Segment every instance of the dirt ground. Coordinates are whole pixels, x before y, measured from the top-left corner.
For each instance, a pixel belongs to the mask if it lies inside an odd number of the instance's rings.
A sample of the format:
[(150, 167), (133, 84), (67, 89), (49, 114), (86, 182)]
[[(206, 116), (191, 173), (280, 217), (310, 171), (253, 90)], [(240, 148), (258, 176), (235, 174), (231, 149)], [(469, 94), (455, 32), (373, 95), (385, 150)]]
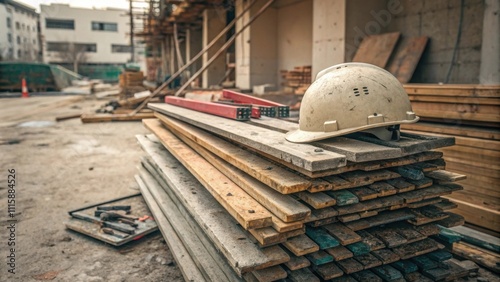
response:
[[(67, 212), (71, 209), (139, 192), (134, 177), (139, 160), (143, 153), (133, 136), (147, 132), (139, 122), (82, 124), (78, 118), (55, 123), (55, 117), (74, 113), (92, 112), (106, 101), (67, 96), (63, 97), (43, 97), (0, 99), (0, 167), (0, 231), (1, 281), (37, 281), (42, 280), (63, 281), (183, 281), (182, 275), (160, 233), (156, 232), (138, 241), (116, 248), (66, 229), (64, 223), (69, 217)], [(15, 247), (8, 245), (10, 223), (7, 215), (8, 169), (16, 169), (15, 208), (16, 212)], [(10, 266), (6, 264), (10, 248), (15, 248), (15, 274), (9, 273)]]
[[(84, 206), (139, 192), (134, 177), (139, 160), (143, 153), (133, 136), (148, 132), (139, 122), (127, 122), (82, 124), (78, 118), (55, 123), (55, 117), (93, 111), (107, 101), (73, 96), (61, 97), (43, 97), (0, 99), (0, 238), (0, 281), (170, 281), (183, 281), (182, 275), (160, 233), (156, 232), (138, 241), (116, 248), (66, 229), (64, 223), (69, 217), (67, 211)], [(15, 169), (16, 178), (15, 233), (15, 274), (7, 272), (11, 267), (7, 264), (9, 252), (10, 220), (7, 212), (8, 190), (8, 174), (10, 169)], [(461, 279), (460, 281), (499, 281), (498, 276), (481, 268), (478, 278)]]

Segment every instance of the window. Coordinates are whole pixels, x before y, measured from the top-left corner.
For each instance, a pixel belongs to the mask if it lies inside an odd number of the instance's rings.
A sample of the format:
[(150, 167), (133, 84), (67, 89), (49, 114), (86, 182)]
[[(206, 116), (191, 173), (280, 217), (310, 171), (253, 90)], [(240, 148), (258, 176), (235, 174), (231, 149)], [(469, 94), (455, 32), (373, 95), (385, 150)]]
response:
[(20, 23), (18, 22), (16, 22), (16, 29), (19, 30), (20, 28)]
[(122, 45), (112, 44), (112, 53), (130, 53), (131, 51), (131, 46), (127, 45)]
[(88, 43), (77, 43), (71, 44), (67, 42), (47, 42), (47, 51), (63, 52), (67, 51), (72, 52), (97, 52), (97, 48), (96, 44)]
[(51, 29), (69, 29), (73, 30), (75, 29), (74, 24), (74, 20), (70, 20), (52, 19), (48, 19), (47, 17), (46, 22), (46, 28)]
[(105, 31), (117, 31), (117, 23), (96, 22), (94, 20), (91, 25), (92, 26), (92, 30)]
[(95, 44), (89, 43), (91, 44), (80, 43), (76, 43), (75, 46), (78, 50), (82, 50), (86, 52), (97, 52), (97, 45)]
[(12, 42), (12, 36), (9, 32), (7, 35), (8, 39), (8, 42)]
[(26, 24), (22, 23), (22, 30), (25, 30), (25, 25)]
[(17, 57), (18, 59), (21, 58), (21, 50), (19, 50), (21, 49), (17, 50)]
[(17, 37), (16, 41), (17, 39), (17, 44), (21, 44), (21, 41), (20, 36), (17, 36)]
[(11, 18), (7, 17), (7, 27), (10, 28), (11, 28)]

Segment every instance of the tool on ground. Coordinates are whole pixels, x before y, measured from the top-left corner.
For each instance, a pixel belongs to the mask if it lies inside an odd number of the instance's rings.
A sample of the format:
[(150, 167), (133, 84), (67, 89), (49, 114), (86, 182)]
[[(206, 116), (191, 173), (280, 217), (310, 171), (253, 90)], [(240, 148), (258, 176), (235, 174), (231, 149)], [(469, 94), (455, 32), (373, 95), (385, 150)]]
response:
[(144, 222), (145, 221), (148, 219), (153, 219), (153, 218), (147, 215), (144, 216), (139, 218), (138, 221)]
[(330, 67), (318, 73), (315, 81), (308, 89), (303, 97), (300, 112), (299, 129), (287, 133), (286, 139), (291, 142), (302, 143), (316, 141), (361, 131), (372, 134), (383, 140), (399, 140), (399, 124), (414, 123), (420, 120), (413, 111), (407, 94), (400, 82), (388, 71), (373, 65), (362, 63), (345, 63)]
[(84, 213), (78, 212), (73, 212), (72, 215), (73, 217), (97, 224), (100, 224), (101, 226), (110, 228), (129, 234), (134, 234), (136, 229), (132, 227), (123, 223), (118, 223), (101, 220), (102, 219), (92, 216), (88, 215)]
[(114, 206), (99, 206), (95, 209), (100, 210), (106, 211), (113, 210), (120, 210), (129, 211), (131, 210), (131, 206), (129, 205), (116, 205)]
[(113, 231), (113, 229), (104, 227), (100, 229), (104, 232), (103, 233), (114, 236), (118, 238), (119, 238), (123, 239), (128, 237), (130, 235), (124, 235), (118, 234)]
[(96, 217), (100, 217), (103, 214), (107, 214), (107, 217), (110, 218), (123, 218), (131, 220), (135, 220), (139, 218), (138, 217), (129, 215), (125, 215), (118, 212), (108, 211), (101, 210), (97, 210), (93, 212)]

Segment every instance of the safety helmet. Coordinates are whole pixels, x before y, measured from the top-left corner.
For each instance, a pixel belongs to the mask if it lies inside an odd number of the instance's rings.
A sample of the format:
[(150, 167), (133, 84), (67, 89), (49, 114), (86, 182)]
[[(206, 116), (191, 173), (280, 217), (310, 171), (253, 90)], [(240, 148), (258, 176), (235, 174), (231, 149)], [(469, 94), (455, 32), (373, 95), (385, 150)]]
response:
[(399, 135), (399, 124), (414, 123), (420, 120), (413, 111), (407, 94), (398, 79), (386, 70), (370, 64), (362, 63), (345, 63), (330, 67), (320, 72), (305, 93), (301, 103), (299, 125), (299, 129), (286, 133), (286, 139), (291, 142), (301, 143), (315, 141), (361, 131), (372, 133), (381, 139), (390, 140), (396, 131)]

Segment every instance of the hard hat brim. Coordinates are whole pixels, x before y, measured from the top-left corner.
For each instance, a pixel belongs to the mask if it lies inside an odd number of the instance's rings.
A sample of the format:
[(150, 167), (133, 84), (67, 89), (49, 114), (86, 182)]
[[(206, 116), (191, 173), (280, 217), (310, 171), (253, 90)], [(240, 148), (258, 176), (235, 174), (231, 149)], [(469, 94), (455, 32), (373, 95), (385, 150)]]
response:
[(318, 132), (304, 131), (299, 129), (288, 132), (285, 136), (286, 140), (290, 142), (297, 143), (305, 143), (317, 141), (340, 136), (369, 129), (383, 127), (392, 125), (403, 124), (416, 123), (419, 119), (418, 115), (412, 120), (407, 120), (392, 122), (388, 122), (352, 128), (330, 132)]

